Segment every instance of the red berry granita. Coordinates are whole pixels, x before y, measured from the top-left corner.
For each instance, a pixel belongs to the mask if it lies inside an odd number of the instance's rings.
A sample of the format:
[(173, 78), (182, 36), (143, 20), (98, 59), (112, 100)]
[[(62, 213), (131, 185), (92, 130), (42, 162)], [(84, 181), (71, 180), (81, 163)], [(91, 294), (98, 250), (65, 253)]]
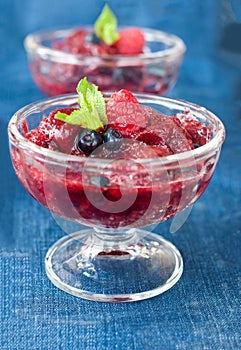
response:
[[(97, 86), (89, 83), (85, 77), (78, 83), (78, 104), (76, 95), (62, 96), (47, 100), (45, 107), (31, 110), (21, 121), (22, 147), (17, 147), (12, 140), (11, 155), (16, 173), (23, 185), (34, 198), (57, 215), (83, 224), (110, 228), (129, 227), (140, 227), (168, 219), (195, 201), (203, 192), (211, 179), (217, 160), (217, 151), (212, 149), (216, 130), (212, 123), (205, 119), (204, 113), (192, 104), (190, 109), (183, 102), (176, 102), (177, 108), (171, 100), (151, 95), (133, 94), (125, 88), (107, 95), (99, 91)], [(163, 112), (170, 110), (175, 113), (170, 115)]]
[(176, 81), (185, 48), (183, 41), (178, 37), (157, 30), (132, 27), (118, 27), (116, 17), (106, 4), (93, 26), (41, 32), (28, 35), (25, 40), (25, 46), (28, 56), (30, 70), (37, 85), (47, 97), (76, 91), (75, 87), (80, 79), (87, 75), (89, 81), (98, 85), (101, 91), (112, 91), (119, 90), (122, 86), (131, 91), (164, 94)]

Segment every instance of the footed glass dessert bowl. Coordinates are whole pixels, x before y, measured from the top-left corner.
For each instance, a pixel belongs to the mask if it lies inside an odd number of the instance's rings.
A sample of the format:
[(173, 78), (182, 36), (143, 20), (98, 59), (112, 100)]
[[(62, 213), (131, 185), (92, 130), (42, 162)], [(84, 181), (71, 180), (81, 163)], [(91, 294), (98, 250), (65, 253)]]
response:
[[(179, 138), (170, 137), (169, 148), (178, 148), (179, 153), (164, 152), (166, 146), (161, 145), (162, 152), (156, 152), (153, 145), (155, 137), (149, 129), (147, 135), (141, 130), (141, 137), (123, 138), (118, 147), (102, 143), (88, 157), (74, 152), (70, 154), (60, 151), (67, 145), (53, 143), (46, 148), (44, 143), (39, 143), (39, 133), (32, 132), (47, 117), (57, 108), (77, 108), (77, 94), (69, 94), (50, 98), (25, 106), (14, 114), (9, 123), (8, 129), (12, 162), (18, 178), (26, 190), (30, 195), (53, 213), (63, 218), (90, 227), (75, 233), (66, 235), (52, 246), (47, 253), (45, 263), (47, 275), (54, 285), (68, 293), (86, 299), (105, 302), (124, 302), (135, 301), (153, 297), (171, 288), (179, 279), (183, 270), (183, 259), (175, 246), (160, 235), (149, 232), (143, 228), (151, 224), (167, 220), (195, 202), (207, 188), (215, 169), (225, 135), (224, 125), (213, 113), (201, 107), (188, 102), (140, 93), (134, 95), (142, 106), (149, 106), (147, 110), (155, 122), (157, 135), (159, 119), (163, 122), (161, 130), (171, 132), (170, 126), (162, 116), (178, 116), (179, 120), (186, 124), (189, 131), (199, 137), (201, 133), (208, 135), (206, 142), (194, 143), (191, 149), (186, 149)], [(107, 92), (103, 94), (108, 101), (112, 93)], [(60, 129), (69, 136), (73, 131)], [(31, 135), (33, 142), (25, 135)], [(198, 124), (200, 129), (194, 129)]]
[(112, 91), (121, 89), (124, 86), (131, 91), (151, 93), (162, 95), (173, 86), (176, 82), (186, 47), (182, 40), (177, 36), (157, 30), (145, 28), (141, 28), (145, 41), (143, 52), (136, 54), (123, 54), (117, 53), (102, 46), (100, 50), (98, 45), (89, 43), (85, 44), (81, 42), (93, 35), (93, 28), (89, 27), (80, 28), (74, 28), (44, 31), (29, 34), (25, 39), (24, 44), (27, 53), (30, 70), (34, 81), (43, 93), (48, 96), (53, 96), (62, 94), (75, 92), (76, 85), (81, 78), (88, 76), (89, 81), (96, 84), (103, 91)]

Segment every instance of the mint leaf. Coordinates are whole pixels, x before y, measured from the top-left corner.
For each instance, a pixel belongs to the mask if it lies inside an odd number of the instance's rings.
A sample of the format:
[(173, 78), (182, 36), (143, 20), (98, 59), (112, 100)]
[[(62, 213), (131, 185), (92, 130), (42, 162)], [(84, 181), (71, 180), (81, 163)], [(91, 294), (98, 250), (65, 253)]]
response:
[(69, 115), (58, 111), (55, 115), (55, 118), (61, 120), (70, 124), (76, 125), (93, 130), (103, 129), (108, 122), (106, 114), (106, 109), (105, 100), (102, 94), (98, 89), (98, 87), (94, 84), (90, 84), (86, 77), (81, 79), (76, 89), (78, 93), (78, 102), (80, 106), (80, 109), (75, 110)]
[(92, 113), (91, 113), (87, 110), (82, 110), (82, 108), (75, 110), (69, 115), (59, 112), (56, 113), (55, 118), (63, 121), (73, 125), (79, 125), (84, 128), (87, 128), (91, 130), (98, 130), (103, 128), (104, 126), (102, 122), (100, 120), (96, 111), (92, 111)]
[(82, 79), (81, 79), (78, 85), (76, 90), (77, 90), (79, 96), (78, 98), (78, 102), (81, 107), (82, 108), (90, 110), (96, 110), (101, 121), (105, 126), (108, 122), (106, 112), (106, 107), (105, 100), (102, 94), (98, 89), (98, 86), (89, 83), (86, 77)]
[(113, 44), (119, 39), (119, 35), (117, 32), (117, 20), (115, 16), (106, 3), (100, 15), (97, 19), (94, 25), (96, 35), (108, 45), (112, 45)]

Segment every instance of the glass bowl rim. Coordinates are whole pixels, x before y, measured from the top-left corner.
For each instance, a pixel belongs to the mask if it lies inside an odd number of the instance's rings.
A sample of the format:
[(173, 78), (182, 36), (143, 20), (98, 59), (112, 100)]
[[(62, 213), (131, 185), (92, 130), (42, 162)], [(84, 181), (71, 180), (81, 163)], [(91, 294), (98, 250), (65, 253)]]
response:
[[(144, 105), (148, 103), (161, 103), (162, 105), (169, 104), (174, 105), (177, 109), (177, 106), (185, 107), (200, 113), (213, 123), (216, 127), (216, 135), (208, 142), (204, 145), (192, 150), (179, 153), (162, 157), (133, 159), (134, 161), (152, 165), (170, 165), (178, 161), (197, 161), (208, 156), (207, 155), (220, 149), (225, 138), (225, 128), (222, 122), (215, 114), (203, 107), (188, 101), (150, 94), (137, 93), (133, 93), (137, 99), (144, 99), (145, 102), (139, 101)], [(30, 151), (46, 158), (50, 158), (57, 162), (66, 162), (70, 161), (79, 163), (88, 160), (89, 163), (101, 163), (105, 165), (110, 164), (113, 160), (113, 159), (76, 156), (48, 149), (37, 145), (25, 138), (20, 132), (17, 125), (19, 120), (24, 114), (34, 112), (36, 113), (43, 110), (43, 106), (53, 107), (66, 100), (76, 99), (74, 104), (77, 104), (77, 99), (78, 95), (71, 93), (43, 99), (26, 105), (14, 113), (9, 121), (8, 128), (9, 141), (19, 148)], [(107, 91), (103, 93), (107, 99), (113, 92)]]
[[(25, 50), (28, 54), (32, 53), (46, 60), (71, 64), (83, 64), (83, 58), (94, 59), (106, 62), (119, 61), (130, 64), (138, 60), (140, 61), (173, 58), (183, 55), (186, 50), (186, 46), (183, 40), (176, 35), (159, 30), (150, 28), (137, 27), (142, 30), (147, 40), (151, 35), (159, 39), (159, 42), (167, 43), (169, 39), (173, 46), (165, 49), (153, 52), (147, 52), (137, 55), (106, 55), (100, 56), (77, 54), (69, 53), (51, 48), (43, 44), (43, 40), (51, 39), (56, 34), (60, 35), (64, 33), (70, 33), (76, 29), (84, 28), (88, 31), (93, 31), (93, 27), (87, 26), (64, 28), (44, 30), (37, 31), (26, 35), (23, 42)], [(129, 28), (127, 27), (119, 27), (119, 29), (124, 28)]]

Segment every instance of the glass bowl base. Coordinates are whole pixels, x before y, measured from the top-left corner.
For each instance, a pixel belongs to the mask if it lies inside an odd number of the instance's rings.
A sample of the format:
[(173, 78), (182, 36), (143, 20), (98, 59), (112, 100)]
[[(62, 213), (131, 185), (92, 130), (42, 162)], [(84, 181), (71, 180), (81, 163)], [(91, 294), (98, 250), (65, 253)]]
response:
[(179, 279), (183, 270), (183, 263), (182, 258), (178, 250), (169, 242), (160, 236), (144, 230), (135, 229), (125, 232), (118, 231), (118, 235), (114, 235), (116, 231), (105, 233), (96, 231), (95, 229), (86, 229), (64, 237), (59, 240), (48, 250), (45, 261), (45, 266), (47, 275), (54, 285), (66, 292), (80, 298), (96, 301), (105, 302), (126, 302), (142, 300), (156, 296), (170, 289)]

